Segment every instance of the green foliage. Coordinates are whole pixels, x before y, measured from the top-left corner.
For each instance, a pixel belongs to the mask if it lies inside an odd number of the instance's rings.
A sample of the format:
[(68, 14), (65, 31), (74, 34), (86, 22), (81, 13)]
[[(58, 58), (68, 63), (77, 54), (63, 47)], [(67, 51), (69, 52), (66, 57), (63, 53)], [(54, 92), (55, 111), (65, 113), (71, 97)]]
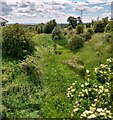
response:
[[(90, 41), (87, 41), (84, 45), (84, 47), (74, 54), (65, 46), (69, 42), (68, 35), (55, 42), (51, 39), (51, 34), (38, 34), (33, 37), (33, 41), (35, 42), (36, 46), (36, 50), (32, 56), (27, 57), (27, 59), (23, 61), (8, 61), (3, 59), (2, 64), (2, 103), (3, 105), (1, 109), (3, 110), (2, 114), (10, 119), (23, 118), (52, 118), (70, 118), (72, 113), (74, 114), (73, 119), (79, 119), (80, 115), (84, 112), (86, 114), (87, 112), (85, 108), (89, 111), (90, 107), (94, 105), (89, 103), (90, 101), (94, 103), (94, 99), (96, 95), (103, 96), (99, 100), (106, 105), (108, 109), (112, 104), (105, 103), (110, 97), (106, 95), (104, 96), (102, 95), (109, 90), (101, 91), (107, 88), (111, 85), (105, 84), (105, 87), (99, 87), (95, 88), (95, 85), (103, 86), (96, 80), (96, 76), (93, 69), (98, 67), (100, 63), (105, 63), (105, 60), (111, 56), (110, 48), (112, 44), (103, 40), (105, 34), (95, 34)], [(68, 86), (70, 89), (68, 94), (73, 96), (68, 98), (66, 95)], [(78, 110), (74, 107), (78, 107), (78, 104), (80, 104), (80, 108), (79, 111), (73, 113), (73, 109), (74, 111)], [(82, 97), (82, 93), (86, 96), (85, 92), (89, 92), (89, 97)], [(88, 75), (90, 75), (91, 80), (87, 82)], [(81, 101), (78, 100), (78, 95), (80, 95)], [(96, 107), (100, 106), (103, 104), (99, 103)], [(90, 83), (90, 86), (84, 86), (88, 84), (86, 83)], [(102, 107), (100, 110), (107, 110)], [(71, 33), (70, 38), (74, 35)], [(54, 50), (58, 53), (62, 54), (56, 54)], [(98, 89), (96, 93), (94, 89)], [(100, 55), (98, 57), (97, 51)], [(87, 75), (85, 77), (81, 77), (85, 75), (83, 74)], [(94, 95), (90, 93), (93, 91)], [(78, 103), (75, 103), (77, 99)], [(39, 85), (41, 81), (41, 86)], [(113, 101), (111, 98), (111, 103)], [(109, 113), (109, 108), (108, 110), (108, 115)], [(69, 93), (74, 92), (71, 94)], [(83, 118), (86, 119), (88, 118)]]
[(68, 24), (72, 26), (72, 28), (76, 28), (77, 25), (82, 23), (82, 21), (80, 17), (74, 18), (76, 17), (69, 16), (71, 17), (68, 17), (67, 21), (70, 23)]
[(86, 23), (86, 28), (91, 28), (91, 23)]
[(78, 24), (80, 25), (77, 25), (76, 32), (76, 34), (80, 34), (84, 32), (84, 26), (82, 24)]
[(111, 37), (112, 37), (111, 33), (106, 33), (105, 35), (105, 39), (107, 42), (111, 42)]
[(3, 84), (2, 99), (2, 115), (5, 120), (5, 117), (9, 119), (20, 118), (28, 118), (26, 117), (33, 118), (34, 114), (35, 116), (36, 117), (40, 117), (39, 112), (41, 104), (40, 103), (40, 93), (42, 81), (41, 80), (41, 74), (37, 60), (31, 57), (30, 57), (23, 61), (19, 63), (18, 63), (14, 61), (13, 62), (7, 61), (9, 62), (3, 62), (3, 67), (2, 65), (3, 72), (2, 76), (3, 80)]
[(94, 34), (94, 30), (91, 28), (90, 28), (86, 31), (89, 32), (92, 36)]
[(52, 20), (46, 23), (48, 24), (45, 25), (44, 32), (48, 34), (51, 33), (52, 33), (52, 32), (54, 28), (57, 24), (54, 18), (53, 20)]
[[(91, 78), (89, 70), (86, 70), (86, 79), (84, 83), (80, 84), (79, 83), (79, 87), (81, 87), (81, 91), (77, 92), (79, 93), (76, 92), (78, 87), (77, 81), (74, 82), (68, 89), (67, 93), (67, 97), (72, 101), (75, 98), (73, 108), (71, 114), (70, 112), (70, 117), (74, 118), (85, 119), (111, 119), (113, 118), (113, 114), (111, 110), (112, 108), (112, 102), (113, 98), (111, 97), (112, 95), (112, 91), (111, 93), (112, 88), (113, 72), (113, 68), (112, 70), (113, 64), (113, 59), (109, 58), (111, 59), (107, 59), (106, 64), (102, 65), (101, 65), (97, 68), (95, 68), (95, 70), (97, 78), (97, 80), (99, 76), (99, 78), (103, 78), (105, 81), (105, 82), (101, 84), (100, 81), (98, 82), (95, 80), (94, 80)], [(107, 70), (106, 68), (107, 66)]]
[(86, 40), (78, 35), (74, 35), (71, 41), (70, 42), (70, 50), (71, 48), (74, 52), (80, 48), (82, 48), (84, 45), (84, 41)]
[(79, 35), (85, 39), (85, 41), (86, 41), (90, 40), (92, 36), (89, 32), (85, 32), (82, 34)]
[(97, 80), (101, 83), (104, 84), (106, 82), (110, 82), (113, 78), (113, 73), (112, 75), (113, 69), (113, 59), (109, 58), (111, 59), (107, 59), (106, 64), (102, 64), (97, 68), (95, 68), (95, 72), (97, 76)]
[(67, 29), (69, 30), (69, 31), (73, 29), (72, 25), (69, 25)]
[(31, 55), (29, 54), (33, 53), (34, 49), (34, 44), (31, 40), (32, 37), (31, 36), (28, 32), (23, 26), (18, 24), (13, 24), (15, 25), (10, 25), (6, 27), (3, 28), (3, 41), (2, 45), (3, 55), (9, 56), (16, 59), (22, 59), (26, 57), (26, 55)]
[(106, 18), (102, 18), (102, 20), (98, 21), (95, 22), (94, 27), (94, 32), (96, 33), (100, 33), (104, 32), (105, 28), (108, 23), (108, 17), (104, 17)]
[(105, 30), (105, 32), (112, 32), (113, 30), (113, 21), (111, 21), (106, 25)]
[(56, 40), (61, 39), (62, 35), (62, 32), (60, 28), (59, 27), (55, 27), (52, 32), (52, 39)]
[(39, 34), (44, 33), (44, 30), (45, 24), (42, 23), (36, 26), (36, 30)]
[(103, 21), (99, 21), (95, 23), (94, 28), (94, 32), (96, 33), (100, 33), (104, 32), (104, 28), (105, 28), (103, 23), (101, 22)]

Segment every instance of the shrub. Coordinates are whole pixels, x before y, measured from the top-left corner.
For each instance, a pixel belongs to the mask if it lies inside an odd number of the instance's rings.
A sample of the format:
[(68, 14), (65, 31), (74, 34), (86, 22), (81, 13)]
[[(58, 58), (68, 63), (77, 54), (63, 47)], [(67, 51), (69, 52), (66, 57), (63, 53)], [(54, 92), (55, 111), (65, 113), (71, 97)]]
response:
[[(71, 111), (70, 115), (72, 118), (85, 119), (112, 119), (113, 117), (113, 97), (113, 90), (112, 86), (113, 78), (113, 60), (112, 58), (108, 58), (110, 59), (107, 59), (106, 64), (102, 64), (97, 68), (95, 68), (95, 72), (97, 77), (97, 80), (94, 80), (91, 78), (89, 70), (86, 70), (86, 78), (85, 82), (81, 84), (76, 81), (72, 83), (72, 85), (68, 88), (67, 93), (68, 100), (69, 98), (73, 104), (74, 102), (72, 113)], [(78, 91), (77, 93), (77, 88), (78, 88), (81, 87), (81, 91)]]
[(104, 32), (104, 28), (105, 28), (103, 23), (101, 22), (103, 21), (98, 21), (100, 22), (96, 22), (94, 26), (94, 32), (96, 33), (100, 33)]
[(83, 33), (84, 29), (83, 25), (81, 24), (80, 23), (77, 27), (76, 32), (78, 34)]
[(85, 39), (85, 41), (90, 40), (92, 35), (88, 32), (86, 32), (82, 34), (79, 35)]
[(52, 33), (52, 32), (54, 28), (57, 24), (54, 18), (53, 20), (52, 20), (46, 23), (48, 24), (45, 25), (44, 32), (48, 34), (51, 33)]
[(108, 42), (110, 42), (111, 37), (112, 37), (111, 33), (107, 33), (106, 32), (105, 37), (104, 39)]
[(75, 35), (72, 39), (70, 43), (70, 46), (71, 48), (74, 52), (78, 49), (84, 46), (84, 41), (86, 40), (78, 35)]
[(94, 30), (90, 28), (90, 29), (87, 30), (87, 32), (89, 32), (92, 36), (94, 34)]
[(59, 27), (55, 27), (52, 32), (52, 39), (56, 40), (61, 39), (62, 33), (60, 28)]
[(73, 29), (72, 25), (69, 25), (67, 29), (69, 30), (69, 31)]
[(29, 33), (25, 29), (22, 25), (16, 24), (12, 25), (10, 25), (6, 27), (3, 28), (3, 43), (2, 45), (3, 55), (9, 56), (13, 58), (20, 59), (24, 59), (26, 55), (31, 54), (34, 50), (34, 45), (32, 41), (31, 42), (31, 37)]
[(105, 32), (109, 32), (113, 31), (113, 22), (111, 21), (106, 25), (105, 30)]
[(45, 25), (42, 23), (37, 26), (36, 25), (36, 30), (40, 35), (40, 33), (44, 33), (44, 29)]

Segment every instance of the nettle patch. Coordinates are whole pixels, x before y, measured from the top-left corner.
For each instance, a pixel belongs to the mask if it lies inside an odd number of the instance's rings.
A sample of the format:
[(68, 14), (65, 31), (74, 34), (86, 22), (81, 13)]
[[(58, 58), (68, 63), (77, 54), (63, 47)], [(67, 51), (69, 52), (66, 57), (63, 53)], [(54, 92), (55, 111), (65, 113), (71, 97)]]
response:
[[(106, 118), (113, 118), (112, 107), (112, 103), (113, 99), (112, 96), (112, 92), (113, 90), (111, 84), (112, 86), (113, 78), (113, 58), (112, 60), (111, 58), (106, 60), (106, 64), (102, 64), (97, 68), (95, 68), (96, 80), (94, 80), (90, 77), (90, 73), (89, 70), (86, 70), (86, 79), (85, 83), (81, 83), (81, 84), (76, 82), (76, 81), (68, 88), (67, 93), (67, 97), (72, 101), (74, 101), (74, 104), (72, 109), (70, 113), (70, 115), (73, 119), (73, 117), (78, 118), (97, 118), (101, 119)], [(77, 88), (80, 87), (81, 87), (81, 91), (78, 91), (77, 93)]]

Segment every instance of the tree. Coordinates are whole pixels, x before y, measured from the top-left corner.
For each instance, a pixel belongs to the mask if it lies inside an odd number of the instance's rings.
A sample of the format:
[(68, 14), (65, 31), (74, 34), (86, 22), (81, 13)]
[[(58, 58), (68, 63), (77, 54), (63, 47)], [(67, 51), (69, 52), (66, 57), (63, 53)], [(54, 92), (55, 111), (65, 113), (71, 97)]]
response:
[(44, 32), (48, 34), (51, 33), (52, 33), (52, 31), (57, 24), (55, 19), (52, 20), (48, 22), (47, 23), (45, 26)]
[(56, 40), (61, 38), (62, 34), (61, 33), (61, 29), (60, 28), (56, 26), (53, 30), (52, 33), (52, 39)]
[(102, 21), (99, 21), (95, 23), (94, 26), (94, 32), (96, 33), (100, 33), (104, 32), (104, 23), (103, 25)]
[(104, 28), (105, 28), (109, 21), (108, 22), (108, 17), (104, 17), (106, 18), (102, 18), (102, 22), (104, 26)]
[(79, 24), (82, 24), (82, 21), (80, 17), (74, 18), (76, 17), (69, 16), (71, 17), (68, 17), (67, 21), (69, 22), (69, 26), (70, 24), (73, 28), (77, 28), (75, 27)]
[(40, 35), (40, 33), (44, 33), (44, 30), (45, 24), (43, 23), (39, 24), (36, 26), (36, 30)]
[(76, 28), (77, 24), (77, 18), (75, 18), (71, 16), (69, 17), (68, 17), (67, 21), (69, 22), (69, 26), (70, 25), (74, 28)]
[(80, 25), (77, 25), (76, 33), (78, 34), (83, 33), (84, 29), (84, 26), (82, 24), (78, 24)]

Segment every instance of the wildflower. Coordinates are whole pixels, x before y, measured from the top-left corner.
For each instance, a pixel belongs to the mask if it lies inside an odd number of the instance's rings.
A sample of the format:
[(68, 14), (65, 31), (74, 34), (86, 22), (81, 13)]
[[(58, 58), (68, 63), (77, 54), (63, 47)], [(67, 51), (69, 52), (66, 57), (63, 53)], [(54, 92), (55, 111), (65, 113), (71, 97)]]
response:
[(81, 86), (82, 87), (84, 87), (83, 83)]
[(85, 83), (86, 86), (90, 84), (86, 82)]
[(75, 90), (76, 89), (72, 89), (71, 92), (74, 92)]
[(91, 115), (86, 118), (91, 119), (92, 118), (96, 118), (96, 115), (94, 114)]
[(92, 112), (95, 111), (96, 108), (94, 107), (90, 107), (90, 109)]
[(89, 74), (89, 70), (86, 70), (86, 73)]
[(73, 112), (75, 112), (79, 110), (80, 109), (77, 108), (73, 109)]
[(73, 87), (75, 84), (76, 83), (72, 83)]
[(99, 69), (95, 68), (94, 72), (95, 70), (95, 73), (97, 73), (97, 70)]
[(98, 112), (102, 112), (104, 110), (101, 108), (97, 108), (96, 112), (97, 111)]
[(109, 92), (109, 90), (107, 89), (103, 90), (106, 92)]

